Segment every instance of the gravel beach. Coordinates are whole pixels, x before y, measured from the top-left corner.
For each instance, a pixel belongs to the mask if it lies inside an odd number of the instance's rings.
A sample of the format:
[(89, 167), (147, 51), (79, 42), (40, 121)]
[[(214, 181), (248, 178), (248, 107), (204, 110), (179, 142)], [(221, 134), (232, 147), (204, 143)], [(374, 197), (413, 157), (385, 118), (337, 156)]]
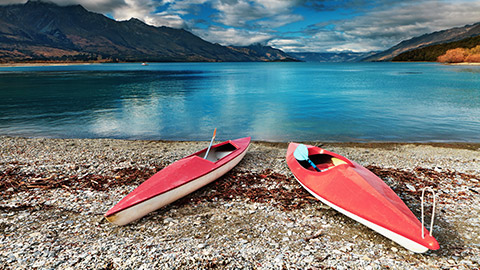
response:
[[(208, 142), (141, 141), (103, 139), (60, 139), (0, 137), (0, 269), (479, 269), (480, 262), (480, 144), (340, 143), (314, 143), (357, 162), (376, 173), (400, 196), (419, 219), (421, 188), (428, 186), (433, 187), (437, 195), (437, 208), (433, 233), (440, 245), (441, 249), (421, 254), (414, 254), (362, 225), (338, 213), (310, 196), (294, 179), (285, 162), (287, 143), (252, 142), (248, 152), (242, 162), (226, 175), (192, 194), (129, 225), (120, 227), (109, 223), (102, 217), (105, 212), (152, 174), (171, 163), (207, 146)], [(430, 221), (432, 198), (429, 194), (426, 205), (428, 210), (426, 220)]]

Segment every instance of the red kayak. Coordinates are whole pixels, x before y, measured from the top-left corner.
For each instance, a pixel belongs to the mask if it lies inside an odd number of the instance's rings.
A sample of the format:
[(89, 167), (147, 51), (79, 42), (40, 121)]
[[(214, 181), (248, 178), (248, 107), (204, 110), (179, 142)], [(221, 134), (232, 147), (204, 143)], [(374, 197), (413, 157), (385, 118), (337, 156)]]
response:
[[(439, 244), (399, 197), (378, 177), (370, 171), (358, 164), (344, 157), (332, 152), (327, 151), (321, 148), (312, 146), (305, 146), (305, 158), (299, 157), (297, 147), (302, 148), (296, 143), (290, 143), (286, 155), (287, 163), (294, 176), (304, 188), (322, 202), (343, 214), (359, 222), (410, 250), (419, 253), (425, 252), (429, 249), (434, 250), (439, 249)], [(310, 162), (317, 166), (318, 170), (313, 167)]]
[(204, 159), (207, 149), (202, 150), (175, 162), (158, 172), (135, 189), (108, 211), (105, 215), (106, 219), (111, 222), (118, 225), (124, 225), (140, 218), (151, 212), (156, 210), (176, 200), (189, 194), (215, 180), (226, 173), (239, 163), (245, 155), (250, 142), (250, 137), (246, 137), (217, 144), (212, 146), (208, 152), (208, 156)]

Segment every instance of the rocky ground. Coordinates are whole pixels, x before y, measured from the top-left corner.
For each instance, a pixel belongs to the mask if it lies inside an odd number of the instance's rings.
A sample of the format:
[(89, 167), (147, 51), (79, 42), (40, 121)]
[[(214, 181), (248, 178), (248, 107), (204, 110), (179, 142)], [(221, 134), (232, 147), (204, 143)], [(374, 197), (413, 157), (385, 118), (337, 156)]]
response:
[[(0, 137), (0, 269), (239, 269), (478, 269), (480, 262), (480, 144), (324, 144), (322, 147), (345, 156), (367, 167), (381, 177), (405, 202), (420, 219), (420, 194), (423, 187), (432, 186), (437, 194), (437, 209), (433, 233), (442, 249), (421, 254), (415, 254), (331, 209), (313, 198), (295, 181), (285, 162), (286, 143), (253, 142), (243, 161), (228, 174), (202, 189), (127, 226), (119, 227), (106, 222), (103, 215), (106, 211), (148, 177), (168, 164), (206, 146), (209, 142), (182, 142), (69, 139), (35, 139)], [(431, 206), (432, 199), (430, 195), (426, 206)]]

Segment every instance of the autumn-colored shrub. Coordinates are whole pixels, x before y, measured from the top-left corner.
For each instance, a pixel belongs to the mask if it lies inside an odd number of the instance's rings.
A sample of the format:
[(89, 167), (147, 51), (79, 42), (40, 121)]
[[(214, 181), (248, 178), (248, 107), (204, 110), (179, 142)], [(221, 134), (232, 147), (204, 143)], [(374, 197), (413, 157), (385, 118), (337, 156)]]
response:
[(437, 59), (438, 62), (455, 63), (457, 63), (464, 62), (467, 55), (467, 53), (466, 49), (462, 48), (455, 48), (457, 49), (452, 49), (447, 51), (444, 55), (439, 56)]
[(438, 62), (451, 63), (469, 62), (473, 62), (477, 63), (480, 62), (480, 44), (475, 47), (467, 49), (463, 48), (457, 48), (448, 50), (446, 53), (438, 57), (437, 60)]
[(465, 62), (476, 63), (480, 63), (480, 54), (472, 54), (474, 55), (469, 55), (465, 58)]

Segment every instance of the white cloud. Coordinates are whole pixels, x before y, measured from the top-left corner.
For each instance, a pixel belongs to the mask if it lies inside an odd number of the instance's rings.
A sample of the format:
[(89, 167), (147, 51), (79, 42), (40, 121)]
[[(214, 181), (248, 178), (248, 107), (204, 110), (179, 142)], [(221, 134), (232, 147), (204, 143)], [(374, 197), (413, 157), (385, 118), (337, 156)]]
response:
[[(205, 4), (209, 0), (164, 0), (160, 2), (149, 0), (125, 0), (128, 5), (114, 9), (112, 13), (115, 19), (120, 20), (125, 20), (134, 17), (154, 26), (166, 26), (174, 28), (188, 28), (187, 21), (182, 17), (187, 14), (194, 13), (196, 8), (200, 5)], [(160, 11), (156, 10), (160, 7), (164, 7), (166, 10)]]
[(280, 27), (288, 24), (291, 23), (303, 20), (303, 16), (295, 14), (283, 14), (276, 16), (272, 16), (271, 19), (267, 20), (259, 21), (257, 24), (263, 28), (269, 28), (271, 29)]
[[(217, 16), (216, 21), (228, 26), (237, 27), (244, 27), (251, 28), (255, 26), (257, 20), (265, 20), (258, 25), (269, 25), (265, 21), (269, 21), (273, 18), (273, 26), (277, 27), (302, 19), (301, 15), (292, 14), (292, 9), (296, 6), (298, 1), (282, 0), (255, 0), (251, 1), (247, 0), (213, 0), (211, 6), (219, 12)], [(281, 20), (283, 17), (284, 21)]]
[[(461, 2), (427, 1), (415, 1), (417, 2), (398, 3), (395, 5), (390, 4), (376, 8), (362, 15), (350, 19), (330, 22), (334, 27), (328, 31), (323, 33), (327, 39), (322, 39), (318, 36), (313, 35), (309, 41), (317, 44), (317, 48), (324, 48), (331, 47), (326, 50), (349, 50), (358, 51), (381, 50), (387, 49), (397, 44), (402, 41), (413, 37), (432, 32), (475, 23), (480, 21), (480, 2), (465, 1)], [(336, 44), (332, 44), (332, 40), (338, 39)], [(320, 26), (320, 30), (325, 31), (325, 27)]]
[(187, 26), (185, 21), (180, 15), (174, 14), (170, 14), (166, 12), (162, 12), (151, 16), (147, 16), (145, 22), (148, 24), (156, 26), (165, 26), (179, 29), (182, 28), (186, 28)]
[[(188, 29), (206, 40), (226, 45), (247, 45), (257, 42), (268, 42), (268, 44), (286, 51), (324, 51), (347, 50), (359, 51), (384, 50), (406, 39), (432, 32), (473, 23), (480, 22), (480, 2), (465, 0), (454, 1), (438, 0), (376, 0), (372, 1), (360, 0), (331, 1), (305, 0), (46, 0), (61, 5), (80, 4), (90, 11), (107, 14), (118, 20), (127, 20), (134, 17), (152, 25)], [(279, 30), (282, 26), (307, 19), (311, 21), (317, 18), (319, 23), (296, 33), (283, 33)], [(349, 18), (324, 22), (321, 11), (331, 11), (342, 7), (342, 16), (349, 14)], [(23, 4), (28, 0), (0, 0), (0, 4)], [(192, 19), (192, 15), (201, 15), (206, 9), (212, 17), (199, 17), (200, 20)], [(310, 8), (310, 13), (299, 13), (297, 7)]]
[(156, 12), (157, 6), (158, 4), (150, 0), (125, 0), (125, 5), (118, 6), (112, 9), (111, 14), (116, 20), (127, 20), (131, 18), (136, 18), (141, 20), (148, 24), (156, 26), (166, 26), (176, 28), (183, 28), (186, 26), (185, 22), (180, 15), (172, 13), (164, 12)]
[(175, 12), (181, 13), (182, 14), (186, 14), (190, 11), (194, 10), (197, 5), (201, 5), (204, 4), (209, 1), (207, 0), (176, 0), (178, 1), (173, 0), (169, 0), (167, 1), (170, 5), (169, 9)]
[(273, 36), (267, 33), (265, 33), (240, 29), (215, 27), (211, 27), (206, 30), (199, 30), (199, 29), (192, 31), (197, 35), (210, 42), (217, 43), (224, 45), (230, 45), (245, 46), (250, 45), (254, 43), (263, 43), (272, 38)]
[(277, 48), (281, 48), (282, 50), (290, 52), (307, 51), (311, 51), (306, 45), (303, 39), (301, 38), (276, 38), (269, 41), (268, 41), (267, 45), (270, 46)]
[(86, 8), (88, 10), (101, 13), (106, 13), (114, 9), (115, 9), (128, 6), (128, 5), (125, 0), (49, 0), (56, 3), (60, 5), (72, 5), (79, 4)]
[[(279, 33), (271, 30), (290, 23), (302, 20), (302, 16), (294, 13), (294, 8), (300, 4), (317, 5), (318, 11), (328, 9), (328, 5), (337, 8), (342, 7), (337, 3), (326, 1), (319, 1), (247, 0), (212, 0), (212, 7), (218, 11), (216, 21), (224, 25), (237, 28), (237, 30), (215, 30), (210, 34), (202, 34), (205, 39), (225, 44), (225, 40), (234, 45), (236, 41), (245, 44), (251, 34), (254, 38), (266, 40), (268, 44), (286, 51), (359, 51), (384, 50), (404, 40), (427, 33), (478, 22), (480, 21), (480, 1), (433, 1), (429, 0), (421, 1), (408, 0), (404, 1), (393, 0), (363, 1), (345, 1), (343, 7), (353, 9), (352, 17), (342, 20), (337, 20), (315, 26), (316, 31), (309, 31), (290, 37), (291, 33)], [(237, 38), (232, 33), (239, 34)]]
[(140, 19), (146, 22), (150, 18), (150, 14), (155, 11), (155, 7), (151, 0), (125, 0), (125, 4), (118, 7), (112, 8), (112, 14), (116, 20), (127, 20), (133, 17), (134, 18)]
[(17, 4), (23, 4), (27, 2), (27, 0), (0, 0), (0, 5), (4, 5)]

